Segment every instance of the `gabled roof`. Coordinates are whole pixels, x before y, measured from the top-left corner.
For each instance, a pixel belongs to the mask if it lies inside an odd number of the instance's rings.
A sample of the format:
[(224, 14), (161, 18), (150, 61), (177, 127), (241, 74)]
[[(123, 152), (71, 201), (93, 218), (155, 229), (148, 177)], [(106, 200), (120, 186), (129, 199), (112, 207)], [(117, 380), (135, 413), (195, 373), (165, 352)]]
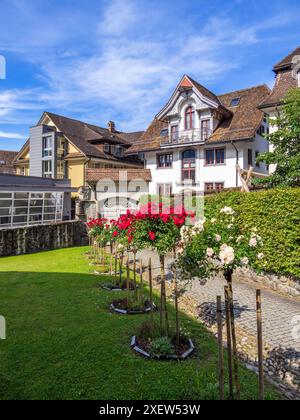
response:
[[(62, 132), (71, 143), (82, 153), (83, 157), (89, 157), (107, 159), (117, 161), (122, 161), (127, 160), (129, 164), (133, 159), (118, 157), (106, 154), (103, 149), (103, 143), (120, 144), (127, 148), (135, 141), (137, 141), (142, 132), (124, 133), (119, 131), (111, 132), (107, 129), (75, 119), (48, 112), (44, 112), (38, 124), (42, 124), (46, 117), (50, 119), (60, 132)], [(29, 145), (29, 139), (18, 154), (17, 160), (22, 153)], [(131, 163), (140, 163), (136, 161)]]
[[(207, 141), (207, 143), (222, 142), (235, 141), (253, 138), (263, 119), (263, 113), (258, 108), (259, 104), (269, 95), (270, 90), (266, 85), (263, 85), (236, 91), (225, 94), (219, 96), (219, 99), (224, 106), (233, 112), (233, 116), (229, 118), (224, 118), (220, 123), (212, 135)], [(236, 98), (241, 98), (238, 107), (231, 107), (231, 101)]]
[(292, 68), (291, 67), (293, 63), (293, 58), (296, 56), (300, 56), (300, 46), (299, 46), (283, 59), (274, 66), (273, 70), (276, 72), (286, 69)]
[(29, 138), (24, 144), (20, 150), (16, 155), (13, 161), (13, 165), (14, 164), (21, 159), (21, 157), (23, 154), (28, 148), (29, 151)]
[(167, 112), (169, 108), (173, 105), (178, 95), (183, 91), (189, 90), (193, 88), (203, 100), (206, 100), (212, 107), (219, 108), (226, 112), (216, 95), (199, 83), (194, 80), (188, 75), (184, 75), (177, 86), (170, 98), (164, 107), (158, 113), (155, 118), (158, 119), (162, 119)]
[(198, 82), (193, 79), (189, 76), (187, 76), (198, 91), (202, 93), (203, 95), (204, 96), (212, 100), (218, 104), (218, 105), (222, 105), (221, 104), (217, 96), (212, 92)]
[[(254, 137), (260, 125), (263, 118), (263, 112), (258, 109), (259, 104), (268, 97), (270, 90), (266, 85), (258, 86), (232, 92), (218, 96), (217, 98), (220, 105), (224, 109), (228, 110), (226, 118), (224, 115), (215, 131), (205, 143), (222, 143), (250, 139)], [(155, 118), (139, 141), (135, 143), (127, 150), (126, 154), (136, 154), (140, 152), (155, 150), (159, 150), (161, 143), (164, 139), (160, 134), (162, 130), (168, 127), (168, 122)], [(240, 99), (238, 106), (234, 107), (231, 106), (231, 101), (236, 98)]]

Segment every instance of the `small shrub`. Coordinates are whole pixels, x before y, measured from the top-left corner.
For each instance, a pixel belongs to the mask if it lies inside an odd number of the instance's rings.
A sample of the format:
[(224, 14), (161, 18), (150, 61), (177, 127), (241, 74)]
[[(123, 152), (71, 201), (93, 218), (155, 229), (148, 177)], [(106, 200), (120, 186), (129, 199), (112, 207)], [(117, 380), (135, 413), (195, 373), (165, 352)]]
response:
[(157, 358), (165, 357), (174, 355), (175, 354), (175, 350), (173, 345), (168, 337), (160, 337), (155, 339), (151, 342), (151, 343), (149, 347), (150, 353), (152, 357)]

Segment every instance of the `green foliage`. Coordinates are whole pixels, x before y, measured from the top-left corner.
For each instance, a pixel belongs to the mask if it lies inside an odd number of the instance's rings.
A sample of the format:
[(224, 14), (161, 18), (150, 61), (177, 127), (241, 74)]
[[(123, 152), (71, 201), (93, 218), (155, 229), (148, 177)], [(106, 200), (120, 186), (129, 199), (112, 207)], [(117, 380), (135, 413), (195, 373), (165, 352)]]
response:
[[(157, 219), (151, 218), (144, 218), (146, 219), (136, 221), (135, 226), (134, 243), (137, 249), (150, 248), (155, 248), (160, 256), (164, 255), (168, 252), (172, 251), (179, 237), (179, 228), (170, 220), (166, 223), (158, 217)], [(154, 233), (155, 237), (154, 239), (151, 239), (150, 232)]]
[(158, 337), (153, 340), (150, 345), (149, 348), (150, 353), (152, 357), (156, 358), (160, 358), (174, 355), (175, 352), (174, 347), (171, 341), (168, 337)]
[(268, 165), (273, 164), (277, 164), (276, 172), (266, 179), (258, 181), (261, 183), (267, 183), (273, 186), (300, 186), (300, 89), (291, 89), (288, 94), (285, 100), (282, 110), (273, 123), (271, 120), (271, 125), (272, 124), (278, 127), (278, 131), (271, 134), (266, 137), (269, 142), (274, 146), (274, 151), (261, 154), (256, 161), (265, 161)]
[(237, 220), (241, 228), (250, 227), (257, 227), (259, 235), (263, 238), (263, 252), (265, 256), (266, 270), (280, 274), (291, 275), (300, 278), (300, 188), (278, 188), (265, 191), (255, 192), (248, 194), (237, 192), (226, 192), (205, 198), (205, 212), (207, 217), (215, 217), (223, 206), (230, 206), (238, 212)]

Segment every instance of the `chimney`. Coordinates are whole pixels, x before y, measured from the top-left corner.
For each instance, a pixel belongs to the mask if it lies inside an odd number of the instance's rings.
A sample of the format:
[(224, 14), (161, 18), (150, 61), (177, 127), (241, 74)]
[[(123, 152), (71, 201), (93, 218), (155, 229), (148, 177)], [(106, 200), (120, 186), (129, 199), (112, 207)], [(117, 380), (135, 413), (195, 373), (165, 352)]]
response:
[(116, 131), (115, 128), (115, 122), (111, 121), (109, 121), (108, 124), (108, 128), (109, 132), (114, 133)]

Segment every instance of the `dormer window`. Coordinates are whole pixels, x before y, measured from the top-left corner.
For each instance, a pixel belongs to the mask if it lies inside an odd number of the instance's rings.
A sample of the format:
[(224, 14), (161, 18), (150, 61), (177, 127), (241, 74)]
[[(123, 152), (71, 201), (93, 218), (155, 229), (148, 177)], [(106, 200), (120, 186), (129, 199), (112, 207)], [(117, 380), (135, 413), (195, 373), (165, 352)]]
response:
[(168, 135), (168, 129), (163, 129), (162, 131), (161, 129), (160, 136), (163, 137), (167, 137)]
[(105, 143), (104, 146), (104, 151), (105, 153), (109, 153), (110, 151), (110, 145), (107, 143)]
[(185, 129), (187, 130), (194, 129), (194, 124), (195, 120), (194, 115), (195, 115), (194, 108), (191, 106), (190, 106), (186, 108), (185, 113)]
[(234, 98), (231, 100), (230, 107), (236, 107), (238, 106), (240, 102), (240, 98)]
[(123, 147), (119, 145), (117, 147), (116, 145), (115, 151), (115, 155), (121, 157), (123, 156)]

